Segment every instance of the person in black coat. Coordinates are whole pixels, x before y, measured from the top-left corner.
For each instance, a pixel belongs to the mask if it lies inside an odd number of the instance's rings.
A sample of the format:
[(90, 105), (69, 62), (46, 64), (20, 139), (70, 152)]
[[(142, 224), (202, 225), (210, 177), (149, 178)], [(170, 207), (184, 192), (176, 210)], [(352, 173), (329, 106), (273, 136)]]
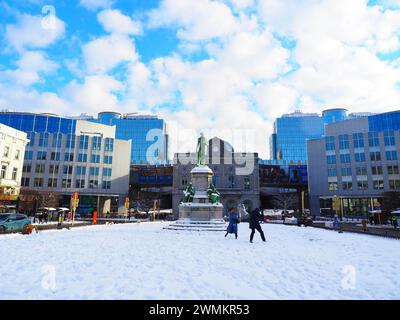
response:
[(252, 231), (250, 236), (250, 240), (251, 244), (253, 241), (253, 239), (256, 229), (260, 234), (263, 242), (264, 241), (265, 243), (265, 236), (259, 222), (262, 218), (263, 220), (263, 216), (258, 208), (257, 208), (250, 212), (250, 213), (249, 219), (250, 217), (249, 223), (249, 227)]

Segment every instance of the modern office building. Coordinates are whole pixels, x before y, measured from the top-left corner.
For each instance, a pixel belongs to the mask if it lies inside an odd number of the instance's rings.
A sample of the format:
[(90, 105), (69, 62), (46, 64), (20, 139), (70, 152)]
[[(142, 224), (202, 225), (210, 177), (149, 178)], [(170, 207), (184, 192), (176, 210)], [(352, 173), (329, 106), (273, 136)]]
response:
[(0, 206), (11, 205), (17, 201), (20, 191), (22, 172), (26, 144), (28, 143), (27, 134), (23, 132), (2, 124), (0, 124), (0, 192)]
[(323, 137), (325, 125), (351, 118), (356, 114), (347, 115), (347, 109), (338, 108), (336, 109), (329, 109), (322, 112), (322, 116), (316, 113), (301, 113), (299, 110), (289, 114), (285, 114), (275, 120), (273, 133), (270, 137), (270, 158), (273, 160), (278, 160), (285, 164), (292, 163), (303, 162), (307, 160), (306, 143), (307, 139), (313, 139)]
[(165, 121), (153, 115), (123, 114), (106, 111), (98, 114), (98, 119), (88, 119), (91, 121), (107, 125), (116, 125), (116, 138), (124, 140), (132, 140), (131, 159), (131, 164), (155, 164), (159, 165), (168, 163), (168, 135)]
[[(221, 202), (224, 206), (226, 212), (232, 207), (236, 208), (243, 203), (249, 211), (260, 206), (260, 193), (258, 155), (257, 153), (245, 153), (235, 152), (232, 146), (228, 143), (216, 137), (209, 140), (209, 148), (207, 164), (214, 172), (213, 183), (221, 195)], [(174, 155), (173, 174), (173, 211), (176, 218), (178, 217), (178, 206), (182, 198), (183, 191), (186, 189), (191, 180), (191, 176), (190, 172), (195, 166), (195, 153), (178, 153)]]
[(116, 127), (116, 139), (132, 141), (130, 155), (132, 164), (168, 164), (168, 137), (166, 124), (164, 120), (152, 115), (122, 114), (108, 111), (98, 113), (98, 118), (88, 115), (82, 115), (75, 117), (65, 117), (54, 114), (43, 114), (12, 112), (0, 112), (0, 122), (21, 131), (28, 132), (42, 132), (72, 134), (76, 127), (76, 121), (83, 120)]
[(117, 210), (123, 211), (124, 198), (128, 195), (131, 141), (116, 139), (116, 127), (104, 125), (87, 121), (50, 114), (13, 113), (3, 112), (0, 116), (0, 122), (22, 131), (26, 132), (29, 142), (26, 148), (21, 182), (22, 190), (34, 190), (42, 192), (52, 192), (58, 194), (60, 199), (60, 205), (69, 207), (71, 195), (75, 192), (79, 193), (80, 200), (78, 210), (84, 211), (91, 208), (96, 208), (101, 213)]
[(342, 121), (326, 125), (324, 137), (307, 141), (308, 165), (308, 178), (311, 213), (315, 215), (324, 214), (333, 214), (333, 207), (345, 215), (361, 215), (380, 206), (382, 193), (386, 191), (400, 191), (399, 159), (400, 151), (400, 111), (395, 111), (374, 115), (364, 114)]

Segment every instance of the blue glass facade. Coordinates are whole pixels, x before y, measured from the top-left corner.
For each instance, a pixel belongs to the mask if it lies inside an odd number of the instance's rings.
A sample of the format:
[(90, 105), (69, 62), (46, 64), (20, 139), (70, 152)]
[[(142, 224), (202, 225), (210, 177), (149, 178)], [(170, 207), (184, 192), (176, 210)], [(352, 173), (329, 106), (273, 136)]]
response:
[(270, 149), (275, 149), (275, 155), (273, 155), (273, 160), (300, 161), (304, 161), (307, 159), (306, 144), (306, 139), (312, 139), (321, 137), (324, 133), (324, 122), (323, 118), (317, 115), (303, 115), (299, 116), (284, 116), (277, 119), (275, 123), (276, 139), (276, 146)]
[[(116, 126), (116, 139), (127, 140), (132, 140), (131, 159), (131, 164), (148, 164), (150, 160), (155, 164), (164, 164), (168, 163), (168, 138), (165, 121), (154, 116), (135, 116), (123, 115), (113, 112), (103, 112), (98, 115), (98, 119), (92, 118), (85, 118), (84, 120), (103, 124)], [(75, 134), (77, 119), (64, 117), (50, 114), (41, 114), (10, 112), (2, 112), (0, 115), (0, 122), (14, 128), (28, 133), (28, 139), (39, 139), (39, 135), (33, 136), (30, 132), (43, 133), (58, 133), (70, 135)], [(153, 147), (156, 141), (160, 147), (160, 149)], [(147, 155), (148, 150), (154, 152), (150, 152), (150, 159)], [(153, 145), (152, 149), (148, 148)], [(154, 131), (150, 130), (157, 129)]]
[(400, 130), (400, 112), (398, 111), (393, 111), (395, 112), (391, 112), (380, 114), (369, 116), (368, 119), (369, 131), (372, 132), (376, 132), (390, 130)]
[(0, 123), (7, 125), (21, 131), (28, 132), (26, 133), (33, 132), (42, 133), (44, 132), (51, 133), (74, 134), (76, 127), (76, 120), (62, 117), (55, 115), (42, 114), (20, 113), (10, 113), (0, 113)]
[(271, 136), (270, 141), (271, 160), (276, 160), (290, 162), (303, 162), (307, 161), (306, 141), (309, 139), (314, 139), (321, 138), (325, 133), (325, 125), (345, 120), (349, 118), (346, 109), (337, 108), (323, 111), (322, 116), (318, 114), (304, 114), (298, 111), (288, 114), (276, 119), (274, 126), (274, 132)]
[[(92, 119), (88, 121), (96, 122), (108, 125), (116, 125), (116, 138), (124, 140), (132, 139), (131, 160), (131, 164), (148, 164), (150, 161), (153, 164), (166, 164), (168, 161), (168, 136), (166, 133), (166, 126), (165, 121), (154, 116), (131, 116), (127, 115), (123, 116), (114, 112), (103, 112), (98, 115), (98, 119)], [(153, 146), (153, 149), (148, 149), (156, 142), (160, 143), (161, 154)], [(150, 153), (150, 160), (148, 157), (147, 152), (153, 150), (155, 151)], [(154, 129), (154, 131), (149, 132)]]
[(323, 113), (322, 115), (324, 119), (325, 124), (329, 124), (345, 120), (346, 118), (347, 120), (347, 110), (345, 109), (339, 108), (337, 109), (331, 109), (323, 111)]

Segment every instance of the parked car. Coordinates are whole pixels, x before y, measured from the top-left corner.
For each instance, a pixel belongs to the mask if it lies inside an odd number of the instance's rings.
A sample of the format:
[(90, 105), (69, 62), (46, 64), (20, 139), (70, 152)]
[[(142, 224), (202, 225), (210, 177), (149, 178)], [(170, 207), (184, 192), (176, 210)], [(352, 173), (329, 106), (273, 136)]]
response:
[(23, 214), (0, 214), (0, 233), (11, 232), (20, 232), (24, 230), (24, 228), (25, 228), (31, 224), (29, 217)]

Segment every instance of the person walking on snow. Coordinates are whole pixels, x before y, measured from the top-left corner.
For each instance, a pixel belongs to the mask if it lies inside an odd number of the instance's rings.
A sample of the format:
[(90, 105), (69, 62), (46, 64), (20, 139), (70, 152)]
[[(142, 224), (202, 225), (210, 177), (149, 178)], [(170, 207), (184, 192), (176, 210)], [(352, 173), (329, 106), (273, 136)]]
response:
[(255, 231), (256, 229), (260, 234), (263, 242), (265, 242), (265, 236), (259, 222), (263, 217), (263, 216), (258, 208), (257, 208), (250, 212), (250, 216), (249, 227), (252, 231), (250, 235), (250, 241), (252, 244)]
[(397, 229), (398, 225), (397, 217), (394, 213), (391, 218), (392, 220), (392, 222), (394, 229)]
[(236, 240), (238, 237), (238, 225), (237, 225), (239, 221), (238, 218), (238, 214), (236, 213), (235, 212), (234, 208), (232, 207), (229, 212), (229, 224), (227, 228), (227, 231), (225, 235), (226, 238), (229, 233), (234, 233)]

